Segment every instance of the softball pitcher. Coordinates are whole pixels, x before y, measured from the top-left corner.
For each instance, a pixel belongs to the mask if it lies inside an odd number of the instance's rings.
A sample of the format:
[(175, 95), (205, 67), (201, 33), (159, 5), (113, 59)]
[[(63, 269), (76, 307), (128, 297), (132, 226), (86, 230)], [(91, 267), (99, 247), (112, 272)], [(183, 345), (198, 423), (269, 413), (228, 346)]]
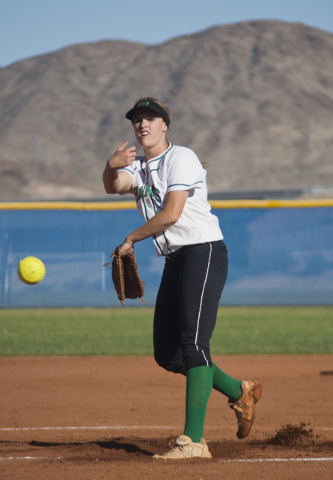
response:
[(173, 145), (166, 139), (171, 120), (170, 112), (166, 104), (155, 98), (147, 97), (138, 100), (126, 116), (132, 123), (137, 141), (145, 156), (137, 156), (135, 146), (128, 147), (125, 141), (108, 160), (103, 175), (104, 186), (107, 193), (133, 193), (139, 211), (146, 221), (142, 226), (128, 234), (121, 246), (121, 250), (133, 249), (133, 244), (152, 236), (158, 256), (165, 256), (165, 264), (156, 302), (154, 318), (154, 356), (157, 363), (168, 371), (186, 375), (186, 419), (183, 434), (177, 438), (175, 446), (163, 455), (154, 455), (156, 459), (212, 458), (203, 434), (205, 417), (208, 401), (213, 388), (225, 395), (238, 420), (237, 438), (243, 438), (249, 435), (254, 420), (255, 406), (261, 395), (262, 387), (258, 381), (241, 381), (233, 378), (218, 368), (211, 358), (209, 344), (215, 325), (219, 301), (227, 277), (228, 261), (227, 251), (217, 217), (212, 214), (207, 198), (206, 171), (193, 151), (185, 147)]

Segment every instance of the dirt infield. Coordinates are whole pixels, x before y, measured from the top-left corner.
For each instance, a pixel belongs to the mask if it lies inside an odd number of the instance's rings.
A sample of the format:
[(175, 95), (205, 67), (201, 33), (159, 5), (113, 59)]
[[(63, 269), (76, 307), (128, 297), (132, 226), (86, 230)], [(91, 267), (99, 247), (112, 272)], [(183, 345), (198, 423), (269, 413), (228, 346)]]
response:
[(185, 378), (166, 372), (156, 365), (152, 357), (50, 357), (0, 358), (0, 378), (1, 384), (0, 407), (0, 478), (33, 480), (76, 479), (178, 479), (278, 479), (333, 479), (333, 375), (321, 375), (320, 371), (333, 371), (333, 355), (309, 356), (215, 356), (214, 361), (224, 370), (239, 379), (260, 379), (263, 384), (263, 395), (257, 407), (255, 424), (249, 437), (243, 440), (236, 439), (236, 418), (223, 396), (213, 390), (208, 407), (205, 432), (213, 460), (198, 459), (169, 462), (153, 459), (152, 454), (165, 452), (170, 444), (182, 431), (184, 422)]

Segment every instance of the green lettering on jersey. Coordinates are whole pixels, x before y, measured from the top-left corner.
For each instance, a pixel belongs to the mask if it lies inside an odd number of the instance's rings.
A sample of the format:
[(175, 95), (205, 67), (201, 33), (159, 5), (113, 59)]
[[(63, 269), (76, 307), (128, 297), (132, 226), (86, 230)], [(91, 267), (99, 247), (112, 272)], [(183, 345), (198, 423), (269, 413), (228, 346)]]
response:
[(161, 192), (158, 189), (153, 186), (152, 196), (160, 203), (161, 203), (161, 198), (159, 194)]
[(140, 188), (136, 187), (133, 188), (133, 193), (137, 202), (141, 199), (149, 197), (153, 200), (154, 199), (159, 203), (161, 203), (161, 198), (159, 194), (160, 192), (158, 189), (153, 186), (152, 187), (148, 185), (145, 185), (141, 187)]

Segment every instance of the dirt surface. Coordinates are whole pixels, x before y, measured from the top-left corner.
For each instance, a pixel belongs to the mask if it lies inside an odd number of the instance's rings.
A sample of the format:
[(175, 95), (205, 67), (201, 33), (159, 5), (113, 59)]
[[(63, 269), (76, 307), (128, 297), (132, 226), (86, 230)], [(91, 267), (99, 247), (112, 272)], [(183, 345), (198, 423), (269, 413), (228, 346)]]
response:
[(152, 357), (0, 357), (0, 479), (48, 480), (59, 479), (181, 479), (202, 480), (227, 478), (238, 479), (314, 479), (333, 479), (333, 375), (321, 375), (320, 371), (333, 371), (333, 355), (311, 356), (217, 356), (213, 359), (222, 369), (238, 379), (260, 379), (263, 384), (263, 395), (257, 406), (255, 423), (249, 438), (239, 441), (235, 435), (237, 428), (235, 414), (228, 406), (226, 398), (213, 390), (206, 415), (205, 437), (213, 456), (211, 460), (198, 459), (173, 461), (153, 460), (152, 454), (165, 452), (182, 431), (184, 422), (185, 378), (166, 372), (156, 365)]

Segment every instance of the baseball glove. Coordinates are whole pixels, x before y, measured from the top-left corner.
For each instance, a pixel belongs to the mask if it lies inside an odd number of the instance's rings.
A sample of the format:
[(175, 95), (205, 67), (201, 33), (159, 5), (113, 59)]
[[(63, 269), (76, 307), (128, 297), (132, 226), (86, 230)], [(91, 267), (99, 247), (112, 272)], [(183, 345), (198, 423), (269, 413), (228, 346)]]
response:
[(118, 246), (113, 252), (110, 258), (113, 258), (112, 262), (107, 263), (103, 266), (108, 266), (112, 263), (112, 274), (112, 278), (115, 290), (122, 305), (125, 305), (124, 300), (126, 298), (133, 299), (140, 298), (141, 302), (145, 303), (143, 298), (144, 292), (143, 284), (145, 286), (144, 282), (141, 279), (138, 272), (136, 258), (134, 252), (128, 251), (119, 252), (120, 247)]

